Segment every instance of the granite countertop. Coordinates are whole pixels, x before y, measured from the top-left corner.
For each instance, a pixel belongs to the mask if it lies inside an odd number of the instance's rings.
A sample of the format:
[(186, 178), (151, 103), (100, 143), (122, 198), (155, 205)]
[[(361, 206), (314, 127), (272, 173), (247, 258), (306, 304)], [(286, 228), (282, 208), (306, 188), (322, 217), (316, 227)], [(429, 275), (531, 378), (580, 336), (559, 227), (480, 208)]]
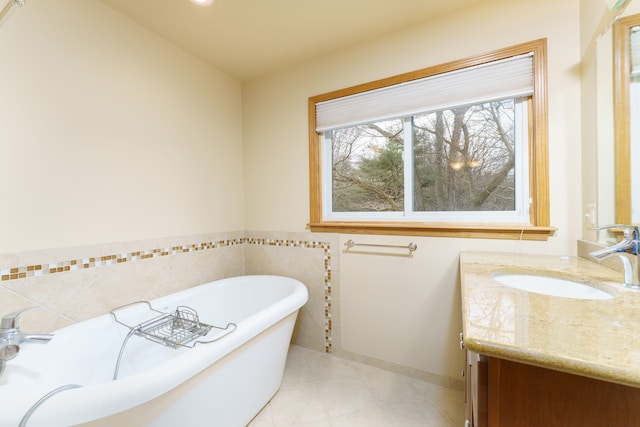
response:
[[(460, 269), (464, 344), (468, 350), (487, 355), (631, 386), (640, 387), (640, 292), (621, 286), (622, 274), (585, 259), (577, 257), (486, 252), (462, 252), (460, 256)], [(602, 289), (614, 295), (614, 299), (598, 300), (586, 300), (548, 296), (507, 287), (492, 278), (493, 272), (541, 274), (580, 281)]]

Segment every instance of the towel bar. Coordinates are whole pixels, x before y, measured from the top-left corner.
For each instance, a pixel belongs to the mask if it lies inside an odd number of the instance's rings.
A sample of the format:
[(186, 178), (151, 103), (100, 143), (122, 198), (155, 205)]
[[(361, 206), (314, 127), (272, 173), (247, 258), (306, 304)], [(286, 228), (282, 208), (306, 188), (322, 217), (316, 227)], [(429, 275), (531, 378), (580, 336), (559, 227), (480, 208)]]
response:
[(349, 249), (355, 246), (379, 247), (408, 249), (411, 253), (417, 250), (417, 243), (411, 242), (406, 245), (400, 245), (378, 244), (373, 244), (357, 243), (350, 239), (345, 242), (345, 246)]

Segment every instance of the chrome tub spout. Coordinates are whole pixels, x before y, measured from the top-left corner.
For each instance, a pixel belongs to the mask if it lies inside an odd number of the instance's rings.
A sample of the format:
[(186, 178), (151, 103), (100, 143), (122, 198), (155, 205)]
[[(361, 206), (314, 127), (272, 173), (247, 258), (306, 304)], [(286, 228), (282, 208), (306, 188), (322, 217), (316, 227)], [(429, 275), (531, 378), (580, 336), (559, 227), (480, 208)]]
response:
[(36, 307), (31, 307), (8, 314), (2, 317), (0, 321), (0, 377), (6, 369), (6, 362), (15, 358), (18, 354), (20, 350), (20, 345), (24, 342), (45, 343), (49, 341), (53, 338), (53, 334), (41, 334), (25, 333), (20, 330), (19, 325), (19, 321), (21, 314)]

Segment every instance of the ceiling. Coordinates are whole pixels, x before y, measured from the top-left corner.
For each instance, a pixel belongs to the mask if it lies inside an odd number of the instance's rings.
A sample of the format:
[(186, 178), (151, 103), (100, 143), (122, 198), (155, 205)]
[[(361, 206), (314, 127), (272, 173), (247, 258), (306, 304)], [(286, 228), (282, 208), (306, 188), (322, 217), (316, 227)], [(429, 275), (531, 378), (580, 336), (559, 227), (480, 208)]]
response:
[(100, 0), (105, 4), (229, 75), (241, 81), (247, 81), (299, 62), (320, 56), (444, 14), (448, 14), (482, 0), (216, 0), (212, 6), (202, 7), (194, 5), (188, 0)]

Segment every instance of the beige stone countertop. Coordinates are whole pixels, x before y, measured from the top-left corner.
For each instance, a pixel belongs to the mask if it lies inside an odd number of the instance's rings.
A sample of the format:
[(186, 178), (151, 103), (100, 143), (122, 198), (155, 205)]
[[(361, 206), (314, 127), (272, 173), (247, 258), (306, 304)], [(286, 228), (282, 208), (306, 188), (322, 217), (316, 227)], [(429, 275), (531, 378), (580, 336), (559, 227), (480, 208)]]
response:
[[(640, 292), (621, 286), (622, 274), (585, 259), (577, 257), (486, 252), (462, 252), (460, 256), (460, 269), (464, 344), (467, 349), (482, 354), (636, 387), (640, 387)], [(616, 295), (613, 299), (591, 300), (556, 297), (510, 288), (493, 279), (492, 274), (497, 272), (539, 274), (581, 281)]]

